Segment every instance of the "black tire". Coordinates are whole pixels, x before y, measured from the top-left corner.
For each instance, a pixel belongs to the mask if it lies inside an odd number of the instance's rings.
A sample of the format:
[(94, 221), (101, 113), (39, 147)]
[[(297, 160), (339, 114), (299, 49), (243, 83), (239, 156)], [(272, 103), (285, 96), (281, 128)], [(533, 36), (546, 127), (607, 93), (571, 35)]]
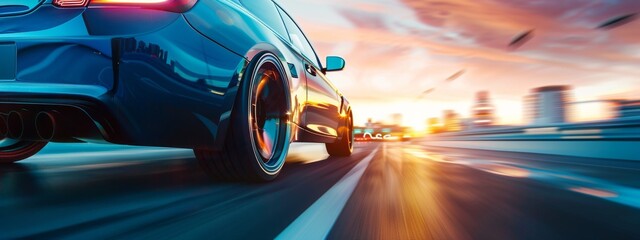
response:
[(340, 137), (333, 143), (326, 143), (325, 146), (328, 154), (332, 156), (337, 156), (342, 157), (351, 155), (353, 151), (353, 144), (354, 140), (353, 131), (353, 123), (352, 114), (350, 110), (347, 118), (346, 118), (344, 126), (340, 128)]
[(19, 141), (11, 139), (0, 137), (0, 164), (7, 164), (12, 163), (29, 158), (37, 153), (45, 146), (46, 146), (47, 142), (25, 141)]
[(227, 133), (222, 151), (215, 151), (203, 149), (194, 149), (195, 155), (205, 172), (215, 180), (236, 181), (256, 181), (260, 182), (273, 180), (279, 173), (285, 161), (291, 138), (291, 128), (288, 121), (288, 115), (290, 99), (288, 84), (284, 69), (276, 56), (270, 53), (264, 53), (249, 65), (239, 89), (232, 113), (230, 127)]

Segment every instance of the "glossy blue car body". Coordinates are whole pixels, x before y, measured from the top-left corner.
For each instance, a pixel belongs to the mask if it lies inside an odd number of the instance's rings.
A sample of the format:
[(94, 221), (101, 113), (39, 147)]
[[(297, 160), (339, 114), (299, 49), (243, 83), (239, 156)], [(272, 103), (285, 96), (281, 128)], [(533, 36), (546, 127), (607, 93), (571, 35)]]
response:
[[(0, 6), (0, 62), (8, 62), (0, 71), (0, 114), (6, 114), (12, 111), (53, 112), (60, 115), (62, 130), (47, 141), (89, 141), (136, 145), (218, 149), (224, 141), (242, 75), (254, 57), (264, 52), (274, 53), (285, 67), (290, 96), (289, 120), (294, 127), (291, 136), (291, 141), (335, 142), (350, 105), (336, 88), (326, 79), (322, 65), (317, 57), (302, 54), (281, 26), (270, 25), (252, 13), (244, 0), (179, 0), (186, 3), (183, 9), (146, 8), (127, 6), (92, 6), (73, 8), (62, 8), (52, 5), (52, 0), (16, 0), (22, 7)], [(284, 18), (289, 16), (272, 1), (259, 1), (263, 4), (273, 4), (270, 10)], [(23, 137), (28, 140), (40, 140), (27, 126)]]

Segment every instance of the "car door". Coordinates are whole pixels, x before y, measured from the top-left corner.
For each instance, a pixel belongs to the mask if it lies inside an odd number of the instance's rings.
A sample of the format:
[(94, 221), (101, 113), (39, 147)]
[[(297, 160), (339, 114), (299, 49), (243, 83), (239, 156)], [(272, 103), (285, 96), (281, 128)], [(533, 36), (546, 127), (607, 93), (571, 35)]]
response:
[(331, 86), (321, 71), (316, 67), (307, 63), (305, 67), (305, 73), (307, 77), (307, 102), (305, 105), (305, 122), (307, 128), (326, 135), (337, 136), (337, 130), (339, 126), (339, 117), (341, 98), (337, 91)]
[(320, 69), (320, 63), (316, 54), (308, 40), (298, 26), (287, 13), (279, 9), (288, 32), (292, 45), (298, 50), (301, 55), (302, 63), (305, 70), (304, 75), (307, 86), (307, 98), (303, 108), (304, 117), (301, 126), (316, 133), (333, 137), (337, 136), (337, 131), (339, 124), (339, 114), (341, 102), (341, 98), (338, 92), (328, 81)]

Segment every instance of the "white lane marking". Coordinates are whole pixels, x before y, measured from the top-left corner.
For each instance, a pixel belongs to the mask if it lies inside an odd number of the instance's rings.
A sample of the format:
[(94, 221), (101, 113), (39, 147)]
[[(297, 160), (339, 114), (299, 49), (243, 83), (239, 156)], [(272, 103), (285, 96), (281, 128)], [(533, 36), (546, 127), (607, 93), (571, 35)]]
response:
[(282, 232), (275, 238), (276, 240), (303, 239), (311, 240), (316, 239), (325, 239), (331, 230), (336, 221), (365, 171), (378, 150), (379, 146), (362, 160), (315, 202), (296, 219)]

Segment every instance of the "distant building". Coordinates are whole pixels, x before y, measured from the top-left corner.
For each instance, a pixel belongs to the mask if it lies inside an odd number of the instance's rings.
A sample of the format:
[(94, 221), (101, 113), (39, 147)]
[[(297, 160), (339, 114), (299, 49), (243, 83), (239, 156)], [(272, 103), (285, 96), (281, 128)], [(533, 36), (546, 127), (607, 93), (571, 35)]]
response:
[(439, 118), (429, 118), (428, 123), (428, 127), (429, 133), (435, 134), (433, 133), (439, 133), (443, 132), (444, 128), (444, 125), (441, 123)]
[(472, 108), (472, 122), (467, 124), (469, 128), (478, 127), (484, 127), (493, 125), (495, 120), (494, 117), (494, 107), (491, 103), (488, 91), (479, 91), (476, 95), (475, 103)]
[(525, 116), (530, 124), (546, 124), (563, 123), (567, 122), (567, 109), (570, 87), (568, 86), (547, 86), (543, 87), (532, 89), (531, 94), (525, 97)]
[(452, 110), (445, 110), (443, 116), (444, 131), (450, 132), (461, 131), (462, 129), (460, 116)]
[(476, 123), (476, 119), (472, 118), (463, 118), (460, 120), (461, 130), (464, 131), (471, 130), (479, 127), (483, 127), (490, 126), (485, 124), (477, 125)]
[(524, 118), (525, 123), (532, 124), (534, 123), (536, 115), (536, 108), (537, 110), (536, 103), (536, 97), (533, 93), (528, 95), (524, 96), (523, 101), (524, 105), (523, 110), (524, 114)]
[(372, 128), (370, 127), (374, 127), (373, 126), (372, 118), (368, 118), (366, 124), (365, 122), (365, 127)]
[(620, 118), (636, 117), (640, 117), (640, 100), (620, 100), (622, 101), (618, 101), (617, 110), (617, 117)]

